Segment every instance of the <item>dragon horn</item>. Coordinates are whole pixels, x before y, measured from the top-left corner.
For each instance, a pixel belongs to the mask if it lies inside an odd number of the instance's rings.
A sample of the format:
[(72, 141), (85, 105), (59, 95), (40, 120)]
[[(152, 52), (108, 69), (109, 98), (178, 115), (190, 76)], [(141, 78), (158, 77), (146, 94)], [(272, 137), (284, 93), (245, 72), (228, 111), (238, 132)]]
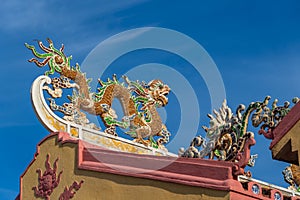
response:
[(271, 96), (267, 95), (269, 96), (266, 96), (263, 102), (263, 105), (267, 105), (268, 104), (270, 99), (271, 99)]
[(38, 61), (37, 59), (33, 58), (29, 60), (28, 61), (28, 62), (32, 62), (36, 64), (37, 66), (42, 67), (46, 65), (51, 58), (51, 57), (44, 59), (43, 62)]
[(204, 126), (201, 127), (207, 132), (208, 131), (208, 127)]
[(64, 48), (64, 44), (63, 43), (60, 49), (60, 52), (63, 52)]
[(114, 82), (117, 82), (117, 75), (115, 74), (114, 73), (112, 77)]
[(47, 38), (47, 40), (49, 44), (53, 44), (53, 41), (49, 38)]
[(128, 85), (130, 85), (130, 81), (128, 77), (126, 75), (122, 75), (122, 77)]

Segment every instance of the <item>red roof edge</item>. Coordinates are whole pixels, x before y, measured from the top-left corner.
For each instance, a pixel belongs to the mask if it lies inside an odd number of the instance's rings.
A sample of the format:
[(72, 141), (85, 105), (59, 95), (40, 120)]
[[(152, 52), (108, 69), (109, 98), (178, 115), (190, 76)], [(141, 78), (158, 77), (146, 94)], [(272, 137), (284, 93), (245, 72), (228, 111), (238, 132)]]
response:
[(128, 176), (140, 178), (144, 178), (187, 185), (220, 190), (230, 190), (233, 185), (240, 184), (232, 175), (232, 169), (235, 164), (222, 161), (198, 159), (184, 158), (178, 158), (163, 156), (142, 155), (136, 154), (113, 151), (91, 145), (83, 141), (79, 140), (78, 147), (78, 169), (95, 171)]

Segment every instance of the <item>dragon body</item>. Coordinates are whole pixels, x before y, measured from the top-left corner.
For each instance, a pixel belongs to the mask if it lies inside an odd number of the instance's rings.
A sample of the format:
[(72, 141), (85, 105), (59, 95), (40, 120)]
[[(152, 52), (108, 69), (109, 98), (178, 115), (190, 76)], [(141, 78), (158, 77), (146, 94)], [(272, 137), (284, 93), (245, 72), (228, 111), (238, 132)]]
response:
[[(277, 100), (274, 101), (272, 109), (267, 108), (267, 106), (271, 97), (267, 96), (262, 102), (251, 102), (247, 108), (242, 104), (237, 107), (235, 115), (227, 105), (225, 100), (218, 112), (215, 109), (213, 112), (215, 116), (208, 114), (210, 120), (209, 127), (204, 126), (202, 127), (206, 133), (206, 139), (198, 136), (192, 141), (189, 148), (183, 152), (182, 157), (196, 157), (203, 158), (207, 156), (212, 160), (215, 156), (220, 160), (231, 161), (235, 162), (237, 158), (238, 153), (242, 153), (244, 151), (245, 143), (249, 138), (254, 138), (254, 134), (248, 131), (249, 120), (251, 116), (252, 125), (256, 127), (263, 123), (260, 132), (270, 132), (270, 129), (275, 126), (271, 126), (274, 116), (280, 110), (284, 110), (283, 114), (289, 112), (283, 109), (288, 107), (277, 107), (276, 104)], [(201, 147), (200, 151), (195, 147)]]
[[(206, 139), (201, 137), (203, 142), (194, 142), (198, 140), (193, 140), (190, 146), (192, 146), (194, 151), (193, 157), (203, 158), (207, 156), (211, 159), (215, 157), (221, 160), (232, 161), (236, 161), (237, 154), (243, 151), (246, 140), (254, 137), (253, 133), (247, 131), (248, 121), (249, 117), (252, 112), (260, 107), (264, 103), (251, 103), (244, 113), (245, 108), (244, 104), (239, 106), (236, 111), (236, 115), (235, 116), (227, 105), (225, 100), (218, 112), (215, 110), (213, 111), (215, 116), (208, 114), (208, 116), (210, 119), (210, 127), (202, 126), (206, 133)], [(191, 157), (191, 152), (188, 148), (183, 155), (185, 157)], [(203, 147), (200, 151), (194, 147)]]
[[(103, 122), (106, 127), (105, 132), (110, 134), (117, 135), (116, 131), (116, 127), (120, 127), (126, 129), (130, 129), (126, 133), (132, 137), (138, 142), (147, 145), (153, 143), (153, 137), (158, 136), (162, 137), (156, 141), (154, 145), (159, 146), (167, 142), (170, 135), (162, 121), (158, 113), (157, 108), (167, 105), (168, 101), (167, 95), (171, 89), (161, 81), (157, 80), (150, 81), (147, 85), (145, 82), (132, 81), (127, 77), (123, 75), (124, 82), (121, 83), (117, 80), (116, 75), (106, 81), (98, 80), (99, 86), (96, 92), (91, 92), (89, 84), (91, 80), (86, 78), (86, 74), (82, 73), (78, 64), (72, 67), (70, 63), (71, 57), (67, 57), (64, 53), (64, 45), (59, 49), (55, 48), (52, 41), (48, 38), (49, 47), (47, 47), (39, 40), (38, 45), (45, 53), (38, 53), (35, 47), (31, 45), (25, 44), (26, 47), (31, 50), (35, 58), (30, 59), (29, 62), (32, 62), (41, 67), (48, 65), (50, 70), (45, 72), (46, 77), (55, 73), (60, 74), (60, 78), (56, 78), (52, 79), (53, 85), (53, 89), (47, 86), (44, 89), (50, 94), (55, 98), (61, 97), (61, 89), (73, 87), (77, 89), (69, 98), (73, 107), (77, 110), (81, 110), (94, 115), (100, 116)], [(118, 122), (116, 113), (112, 107), (112, 103), (115, 98), (119, 99), (123, 109), (124, 116), (122, 120)], [(70, 81), (75, 83), (69, 83)]]
[[(211, 159), (217, 158), (219, 160), (229, 161), (234, 163), (235, 167), (234, 175), (242, 175), (251, 176), (251, 172), (244, 173), (245, 166), (247, 165), (253, 168), (257, 155), (250, 155), (250, 147), (255, 144), (254, 133), (248, 131), (249, 121), (250, 119), (254, 128), (260, 126), (259, 134), (263, 134), (267, 139), (273, 139), (273, 130), (287, 114), (290, 110), (289, 106), (290, 102), (285, 102), (283, 106), (277, 106), (278, 99), (275, 99), (271, 108), (268, 107), (269, 101), (272, 97), (268, 96), (261, 102), (259, 101), (250, 103), (247, 108), (242, 104), (239, 105), (234, 115), (231, 110), (227, 105), (225, 99), (219, 111), (213, 110), (214, 115), (208, 114), (209, 119), (210, 117), (209, 127), (204, 126), (202, 127), (206, 133), (206, 137), (196, 136), (192, 141), (187, 149), (181, 148), (178, 153), (182, 157), (203, 158), (207, 157)], [(290, 183), (293, 188), (299, 187), (300, 180), (299, 171), (299, 166), (293, 165), (284, 170), (285, 180)], [(292, 103), (297, 103), (300, 98), (294, 98)]]

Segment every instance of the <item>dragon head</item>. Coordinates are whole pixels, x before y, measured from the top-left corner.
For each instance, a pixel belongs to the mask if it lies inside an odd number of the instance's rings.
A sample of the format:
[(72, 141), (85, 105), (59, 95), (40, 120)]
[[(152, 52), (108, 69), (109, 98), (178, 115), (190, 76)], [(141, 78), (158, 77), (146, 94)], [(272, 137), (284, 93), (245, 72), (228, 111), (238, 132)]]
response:
[(148, 83), (148, 87), (149, 94), (151, 97), (155, 102), (158, 107), (166, 106), (168, 102), (167, 94), (168, 95), (170, 91), (170, 90), (169, 86), (164, 84), (162, 81), (158, 80), (153, 80)]

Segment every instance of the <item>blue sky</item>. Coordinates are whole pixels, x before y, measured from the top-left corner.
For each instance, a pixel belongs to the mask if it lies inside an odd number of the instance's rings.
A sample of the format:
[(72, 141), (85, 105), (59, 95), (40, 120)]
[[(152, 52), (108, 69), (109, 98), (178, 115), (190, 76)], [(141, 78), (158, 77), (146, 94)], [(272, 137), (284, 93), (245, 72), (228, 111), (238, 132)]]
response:
[[(183, 33), (201, 44), (211, 57), (220, 71), (224, 83), (228, 104), (234, 111), (241, 102), (246, 105), (253, 101), (263, 100), (266, 95), (270, 95), (274, 98), (278, 98), (280, 103), (299, 95), (300, 53), (300, 1), (289, 1), (213, 1), (149, 1), (136, 0), (122, 1), (97, 1), (89, 0), (78, 4), (71, 1), (33, 1), (4, 0), (0, 8), (1, 15), (0, 22), (0, 42), (2, 49), (0, 56), (0, 62), (2, 69), (0, 76), (2, 94), (0, 100), (1, 109), (0, 132), (2, 136), (2, 144), (0, 148), (2, 160), (0, 175), (0, 199), (12, 199), (19, 193), (19, 178), (33, 157), (37, 143), (48, 134), (36, 118), (30, 102), (30, 88), (33, 81), (36, 77), (44, 73), (45, 69), (40, 69), (27, 61), (32, 55), (24, 46), (25, 42), (32, 44), (34, 39), (39, 39), (46, 42), (45, 38), (50, 37), (56, 45), (65, 44), (65, 51), (67, 55), (73, 54), (73, 63), (82, 63), (89, 53), (102, 41), (116, 34), (130, 29), (144, 27), (161, 27), (171, 29)], [(133, 66), (156, 62), (179, 69), (196, 89), (196, 94), (199, 99), (200, 117), (200, 125), (208, 125), (206, 114), (211, 110), (207, 87), (200, 76), (194, 76), (193, 70), (186, 61), (166, 52), (151, 49), (142, 51), (136, 51), (121, 57), (113, 63), (104, 75), (111, 76), (110, 72), (115, 72), (122, 63), (125, 72)], [(257, 145), (252, 149), (252, 153), (258, 153), (259, 157), (256, 161), (256, 165), (252, 170), (254, 178), (287, 187), (283, 181), (281, 172), (287, 164), (271, 160), (271, 153), (268, 148), (270, 142), (261, 136), (256, 135)], [(172, 129), (176, 129), (176, 124), (170, 124)], [(178, 144), (178, 146), (186, 146), (189, 144)], [(200, 135), (205, 133), (199, 128)], [(253, 132), (258, 130), (250, 128)]]

